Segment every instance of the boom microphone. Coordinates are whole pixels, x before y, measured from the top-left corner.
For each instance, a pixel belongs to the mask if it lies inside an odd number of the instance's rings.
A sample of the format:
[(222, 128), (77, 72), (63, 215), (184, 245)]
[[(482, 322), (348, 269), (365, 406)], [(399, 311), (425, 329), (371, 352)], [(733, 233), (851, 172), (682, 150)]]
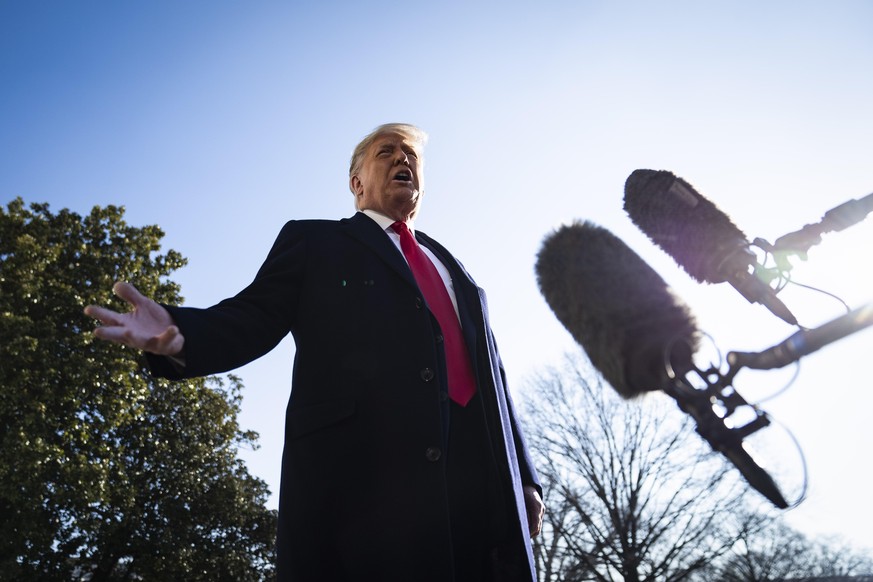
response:
[(797, 319), (776, 296), (775, 291), (755, 275), (754, 270), (757, 260), (746, 237), (727, 215), (702, 196), (689, 183), (670, 172), (639, 169), (631, 173), (625, 184), (624, 208), (631, 219), (652, 241), (666, 252), (692, 277), (699, 282), (714, 283), (728, 282), (751, 303), (760, 303), (786, 322), (797, 326)]
[[(675, 399), (680, 408), (695, 419), (698, 433), (716, 450), (728, 458), (752, 486), (778, 507), (785, 508), (787, 503), (769, 474), (755, 462), (743, 446), (743, 437), (768, 424), (769, 420), (761, 412), (753, 422), (741, 427), (729, 428), (713, 408), (714, 391), (695, 389), (685, 377), (697, 370), (691, 358), (699, 345), (699, 333), (689, 308), (674, 294), (661, 277), (622, 241), (607, 230), (588, 222), (576, 223), (560, 228), (546, 238), (538, 254), (535, 268), (540, 291), (559, 320), (586, 352), (592, 364), (623, 398), (630, 399), (647, 391), (662, 390)], [(742, 398), (732, 390), (733, 403)]]
[(559, 320), (583, 348), (594, 366), (621, 396), (628, 399), (663, 387), (664, 351), (670, 345), (685, 346), (684, 353), (675, 354), (671, 365), (683, 373), (691, 368), (691, 357), (699, 344), (699, 336), (694, 318), (689, 309), (670, 289), (660, 276), (620, 239), (607, 230), (588, 222), (562, 227), (546, 239), (538, 255), (536, 270), (541, 292)]

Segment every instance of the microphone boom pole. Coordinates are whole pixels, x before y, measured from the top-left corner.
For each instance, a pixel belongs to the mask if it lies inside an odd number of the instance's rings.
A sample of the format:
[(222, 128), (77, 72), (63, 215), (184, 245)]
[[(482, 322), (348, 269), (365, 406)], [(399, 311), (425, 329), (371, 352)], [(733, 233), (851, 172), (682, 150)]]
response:
[(790, 269), (790, 263), (784, 260), (784, 256), (790, 254), (797, 254), (804, 258), (811, 247), (821, 242), (821, 235), (828, 232), (841, 231), (864, 220), (870, 212), (873, 212), (873, 193), (856, 200), (850, 200), (826, 212), (823, 217), (818, 223), (806, 225), (799, 230), (782, 236), (775, 241), (770, 250), (777, 257), (777, 261), (784, 270)]
[(767, 370), (780, 368), (797, 361), (802, 357), (818, 350), (827, 345), (873, 325), (873, 303), (868, 303), (828, 322), (816, 328), (798, 331), (780, 343), (760, 352), (728, 352), (727, 360), (735, 374), (742, 366), (750, 369)]

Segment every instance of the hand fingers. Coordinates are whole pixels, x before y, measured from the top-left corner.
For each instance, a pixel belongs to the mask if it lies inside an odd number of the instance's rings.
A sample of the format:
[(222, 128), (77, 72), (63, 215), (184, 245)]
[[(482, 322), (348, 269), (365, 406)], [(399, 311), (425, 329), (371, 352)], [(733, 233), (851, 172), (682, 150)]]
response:
[(109, 341), (125, 345), (130, 345), (129, 341), (128, 333), (122, 326), (101, 326), (96, 328), (92, 334), (99, 339)]
[(543, 514), (533, 515), (529, 516), (529, 522), (530, 536), (535, 537), (539, 535), (541, 531), (542, 527), (542, 522)]
[(529, 526), (529, 531), (531, 538), (535, 537), (541, 533), (545, 510), (545, 506), (543, 503), (538, 491), (532, 487), (525, 487), (525, 502)]
[(94, 305), (89, 305), (84, 310), (85, 315), (92, 317), (100, 321), (104, 325), (108, 325), (113, 326), (121, 324), (120, 315), (116, 312), (106, 308)]
[(95, 328), (94, 335), (99, 339), (104, 340), (147, 351), (160, 355), (176, 355), (181, 353), (184, 343), (184, 338), (176, 326), (171, 326), (159, 335), (146, 338), (134, 333), (127, 327), (110, 325)]
[(125, 282), (117, 282), (113, 287), (114, 293), (119, 297), (136, 308), (148, 299), (138, 291), (132, 284)]

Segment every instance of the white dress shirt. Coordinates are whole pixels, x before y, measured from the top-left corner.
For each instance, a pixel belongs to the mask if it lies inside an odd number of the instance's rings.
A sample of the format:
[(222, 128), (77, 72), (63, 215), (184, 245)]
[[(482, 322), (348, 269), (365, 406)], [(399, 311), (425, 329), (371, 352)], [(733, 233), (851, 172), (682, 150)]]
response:
[[(419, 245), (434, 265), (445, 285), (457, 315), (458, 313), (458, 308), (456, 296), (453, 287), (452, 277), (444, 264), (424, 245)], [(362, 212), (376, 222), (387, 234), (403, 257), (402, 250), (400, 244), (400, 235), (391, 228), (395, 220), (376, 211), (365, 208)], [(415, 236), (414, 223), (415, 222), (411, 221), (406, 223), (411, 233)]]

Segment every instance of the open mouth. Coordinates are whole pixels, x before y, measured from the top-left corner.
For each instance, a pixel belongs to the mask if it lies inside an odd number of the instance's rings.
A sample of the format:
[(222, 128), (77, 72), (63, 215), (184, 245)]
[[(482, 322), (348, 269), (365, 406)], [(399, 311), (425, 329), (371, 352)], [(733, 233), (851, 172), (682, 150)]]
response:
[(411, 172), (403, 170), (395, 174), (392, 180), (406, 182), (411, 182), (412, 180)]

